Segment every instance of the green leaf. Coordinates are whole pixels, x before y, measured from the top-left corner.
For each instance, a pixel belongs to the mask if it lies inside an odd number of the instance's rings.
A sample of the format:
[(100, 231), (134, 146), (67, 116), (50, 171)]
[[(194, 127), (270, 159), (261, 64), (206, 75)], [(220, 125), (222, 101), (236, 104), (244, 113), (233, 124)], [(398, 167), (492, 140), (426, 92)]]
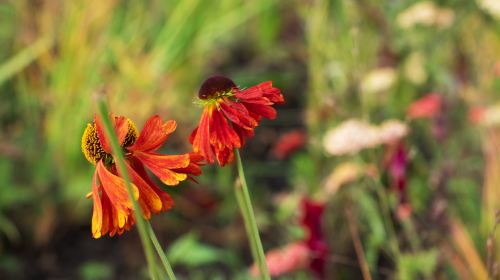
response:
[(214, 247), (201, 243), (197, 234), (191, 232), (176, 240), (171, 246), (168, 254), (168, 258), (172, 265), (180, 264), (192, 267), (218, 262), (223, 254), (223, 251)]
[(436, 267), (438, 254), (437, 250), (433, 249), (428, 251), (423, 251), (413, 254), (405, 254), (400, 257), (398, 261), (398, 279), (404, 280), (419, 279), (419, 277), (423, 277), (425, 279), (429, 279), (434, 271)]

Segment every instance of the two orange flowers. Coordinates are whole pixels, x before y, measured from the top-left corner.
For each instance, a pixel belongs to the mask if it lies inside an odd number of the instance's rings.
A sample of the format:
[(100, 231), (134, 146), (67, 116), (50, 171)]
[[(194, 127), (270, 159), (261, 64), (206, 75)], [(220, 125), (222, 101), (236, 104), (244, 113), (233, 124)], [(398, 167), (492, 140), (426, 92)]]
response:
[[(168, 193), (159, 187), (148, 174), (147, 169), (166, 185), (172, 186), (202, 173), (200, 166), (202, 162), (211, 163), (216, 161), (222, 166), (233, 161), (234, 149), (243, 147), (245, 138), (253, 137), (253, 131), (258, 125), (263, 117), (271, 119), (276, 118), (276, 112), (272, 105), (284, 103), (284, 99), (279, 89), (273, 87), (271, 82), (265, 82), (245, 90), (240, 89), (229, 79), (219, 75), (205, 80), (199, 92), (200, 103), (205, 107), (198, 126), (191, 135), (190, 140), (193, 146), (193, 152), (179, 155), (164, 155), (157, 152), (177, 126), (175, 121), (171, 120), (165, 122), (157, 115), (150, 118), (139, 133), (134, 123), (128, 118), (121, 116), (111, 116), (115, 133), (124, 153), (127, 171), (130, 177), (135, 198), (139, 203), (144, 218), (149, 220), (152, 213), (156, 214), (171, 209), (174, 203)], [(92, 192), (87, 195), (93, 199), (92, 234), (96, 239), (107, 234), (113, 236), (131, 228), (135, 223), (133, 212), (133, 204), (128, 195), (125, 183), (116, 165), (109, 140), (105, 133), (100, 119), (96, 116), (93, 122), (87, 125), (82, 138), (82, 150), (87, 160), (96, 166), (92, 182)]]

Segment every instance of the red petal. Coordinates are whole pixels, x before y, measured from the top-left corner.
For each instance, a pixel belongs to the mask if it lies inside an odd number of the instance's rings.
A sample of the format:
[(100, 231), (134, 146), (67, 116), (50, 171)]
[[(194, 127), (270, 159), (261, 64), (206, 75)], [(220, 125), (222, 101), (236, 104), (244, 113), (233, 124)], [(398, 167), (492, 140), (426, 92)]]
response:
[(239, 126), (246, 129), (252, 129), (258, 125), (257, 121), (250, 116), (245, 106), (239, 103), (230, 101), (226, 102), (222, 102), (219, 106), (224, 114), (230, 121)]
[(176, 185), (187, 178), (187, 175), (179, 173), (172, 171), (172, 169), (179, 168), (186, 168), (189, 164), (189, 154), (179, 155), (160, 155), (151, 153), (141, 152), (137, 152), (133, 155), (139, 160), (158, 177), (161, 181), (167, 185)]
[(192, 143), (194, 152), (198, 153), (203, 156), (208, 163), (213, 163), (215, 158), (214, 152), (210, 144), (210, 134), (209, 125), (211, 121), (211, 116), (214, 109), (213, 107), (207, 107), (203, 112), (199, 122), (199, 126), (195, 129), (191, 135), (190, 140)]
[(275, 119), (277, 114), (276, 110), (272, 107), (270, 106), (252, 103), (244, 103), (245, 107), (251, 112), (269, 119)]
[(170, 120), (164, 123), (159, 115), (154, 115), (146, 122), (135, 144), (128, 148), (128, 150), (135, 151), (154, 151), (160, 148), (162, 144), (166, 141), (169, 135), (174, 132), (177, 126), (176, 122), (174, 120)]

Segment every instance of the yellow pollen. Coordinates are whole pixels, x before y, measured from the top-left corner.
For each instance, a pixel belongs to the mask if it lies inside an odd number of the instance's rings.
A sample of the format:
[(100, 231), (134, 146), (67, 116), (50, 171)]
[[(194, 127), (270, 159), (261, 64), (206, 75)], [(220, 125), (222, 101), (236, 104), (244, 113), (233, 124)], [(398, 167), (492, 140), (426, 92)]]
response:
[[(105, 152), (102, 146), (97, 132), (95, 123), (89, 123), (86, 128), (83, 134), (82, 139), (81, 145), (82, 151), (86, 159), (91, 163), (95, 165), (101, 160), (106, 164), (112, 162), (113, 159), (111, 154)], [(138, 137), (138, 131), (134, 123), (129, 119), (127, 119), (128, 126), (128, 130), (124, 140), (121, 144), (122, 147), (127, 147), (135, 143)]]

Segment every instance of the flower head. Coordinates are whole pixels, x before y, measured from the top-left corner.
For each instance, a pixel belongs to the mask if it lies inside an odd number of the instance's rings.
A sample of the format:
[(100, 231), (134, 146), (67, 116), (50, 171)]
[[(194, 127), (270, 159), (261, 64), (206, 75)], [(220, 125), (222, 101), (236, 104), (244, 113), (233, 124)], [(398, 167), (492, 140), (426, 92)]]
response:
[(275, 158), (282, 160), (287, 158), (295, 152), (299, 150), (305, 146), (307, 141), (307, 136), (305, 132), (299, 129), (290, 131), (284, 134), (278, 139), (271, 152)]
[(234, 155), (234, 150), (243, 146), (245, 138), (252, 137), (255, 129), (258, 125), (263, 117), (270, 119), (276, 118), (276, 110), (271, 106), (283, 103), (284, 99), (279, 89), (272, 86), (272, 81), (267, 81), (246, 89), (239, 89), (231, 79), (221, 76), (213, 76), (205, 81), (200, 88), (198, 96), (199, 102), (204, 108), (198, 127), (191, 134), (190, 141), (193, 146), (194, 152), (199, 153), (209, 164), (217, 161), (219, 165), (223, 166), (228, 163), (232, 162)]
[[(202, 172), (199, 167), (200, 157), (194, 154), (170, 155), (161, 155), (156, 152), (176, 128), (176, 122), (172, 120), (165, 122), (156, 114), (147, 121), (142, 131), (139, 133), (134, 123), (129, 118), (111, 116), (112, 123), (119, 142), (125, 153), (126, 168), (130, 177), (135, 198), (138, 201), (145, 219), (150, 219), (152, 213), (156, 214), (169, 209), (174, 205), (170, 196), (153, 182), (147, 173), (146, 168), (158, 177), (164, 184), (174, 186), (192, 175), (197, 176)], [(82, 150), (86, 159), (97, 167), (92, 182), (92, 192), (87, 196), (93, 199), (92, 233), (95, 239), (107, 234), (113, 237), (116, 233), (120, 234), (134, 226), (133, 205), (128, 194), (125, 183), (117, 169), (108, 137), (104, 133), (103, 126), (99, 118), (95, 117), (94, 122), (87, 125), (82, 138)]]
[(436, 93), (430, 93), (417, 100), (410, 104), (410, 105), (407, 109), (407, 116), (412, 119), (423, 118), (431, 118), (435, 116), (439, 113), (442, 108), (443, 104), (443, 100), (442, 96)]

